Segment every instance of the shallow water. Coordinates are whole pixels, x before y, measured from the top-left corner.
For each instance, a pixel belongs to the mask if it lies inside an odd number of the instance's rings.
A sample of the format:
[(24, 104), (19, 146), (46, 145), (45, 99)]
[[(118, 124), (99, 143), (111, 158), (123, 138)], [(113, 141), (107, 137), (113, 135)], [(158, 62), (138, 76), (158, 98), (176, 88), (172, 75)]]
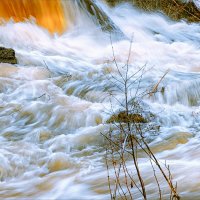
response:
[[(83, 24), (81, 20), (62, 35), (51, 35), (44, 29), (31, 22), (14, 23), (10, 22), (0, 26), (0, 46), (10, 47), (15, 49), (19, 63), (15, 66), (7, 64), (0, 64), (0, 199), (109, 199), (107, 183), (107, 176), (104, 163), (104, 140), (100, 134), (107, 131), (109, 127), (105, 123), (109, 116), (106, 111), (110, 108), (110, 104), (107, 92), (111, 86), (109, 79), (109, 71), (117, 75), (116, 66), (109, 61), (113, 60), (109, 34), (102, 32), (98, 26), (91, 21), (87, 21)], [(133, 36), (133, 46), (130, 59), (130, 73), (134, 73), (146, 63), (147, 70), (140, 85), (145, 88), (156, 84), (167, 70), (170, 70), (160, 85), (165, 91), (156, 94), (150, 98), (144, 98), (145, 103), (156, 117), (155, 121), (160, 127), (159, 133), (155, 135), (148, 135), (152, 149), (161, 161), (165, 160), (170, 164), (174, 179), (178, 181), (178, 189), (183, 199), (200, 199), (199, 173), (200, 167), (199, 151), (200, 97), (200, 70), (199, 43), (200, 39), (199, 24), (188, 24), (184, 22), (173, 22), (160, 14), (147, 14), (140, 12), (128, 5), (121, 5), (111, 10), (101, 3), (102, 8), (129, 39)], [(130, 40), (112, 40), (116, 59), (119, 65), (125, 63), (127, 59)], [(149, 172), (149, 167), (144, 158), (140, 160), (145, 179), (148, 184), (149, 199), (155, 199), (155, 194), (152, 176)], [(117, 91), (118, 98), (122, 95)], [(118, 105), (114, 105), (115, 109), (118, 109)]]

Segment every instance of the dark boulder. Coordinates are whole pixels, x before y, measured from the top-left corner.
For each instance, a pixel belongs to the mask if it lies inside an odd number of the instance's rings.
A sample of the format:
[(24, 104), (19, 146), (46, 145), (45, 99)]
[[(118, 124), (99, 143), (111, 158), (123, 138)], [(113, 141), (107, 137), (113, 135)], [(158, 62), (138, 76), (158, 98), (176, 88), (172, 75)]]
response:
[(0, 63), (4, 63), (17, 64), (17, 60), (15, 56), (15, 51), (13, 49), (9, 48), (0, 47)]

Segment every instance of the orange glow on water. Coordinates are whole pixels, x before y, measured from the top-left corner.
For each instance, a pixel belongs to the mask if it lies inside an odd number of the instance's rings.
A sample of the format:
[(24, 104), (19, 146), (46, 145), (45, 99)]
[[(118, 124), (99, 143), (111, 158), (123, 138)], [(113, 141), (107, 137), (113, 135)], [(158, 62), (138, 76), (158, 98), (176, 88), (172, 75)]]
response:
[(61, 33), (65, 30), (67, 26), (63, 8), (60, 0), (0, 0), (0, 18), (2, 18), (7, 21), (11, 19), (12, 18), (15, 22), (19, 22), (24, 21), (33, 17), (36, 19), (36, 23), (41, 26), (47, 29), (51, 32), (53, 33), (54, 32)]

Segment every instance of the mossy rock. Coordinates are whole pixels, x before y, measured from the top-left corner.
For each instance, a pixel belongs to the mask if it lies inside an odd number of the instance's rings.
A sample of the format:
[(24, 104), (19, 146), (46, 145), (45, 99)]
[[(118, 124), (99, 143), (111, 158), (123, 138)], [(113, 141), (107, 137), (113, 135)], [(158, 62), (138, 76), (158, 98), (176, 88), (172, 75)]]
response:
[(15, 51), (13, 49), (9, 48), (0, 47), (0, 63), (6, 63), (13, 64), (17, 64), (17, 60), (15, 56)]
[(147, 123), (147, 120), (140, 114), (130, 114), (126, 115), (128, 114), (124, 111), (122, 112), (121, 112), (117, 114), (112, 115), (110, 118), (110, 119), (107, 120), (107, 123), (115, 123), (113, 122), (120, 123), (129, 123), (127, 122), (132, 123)]

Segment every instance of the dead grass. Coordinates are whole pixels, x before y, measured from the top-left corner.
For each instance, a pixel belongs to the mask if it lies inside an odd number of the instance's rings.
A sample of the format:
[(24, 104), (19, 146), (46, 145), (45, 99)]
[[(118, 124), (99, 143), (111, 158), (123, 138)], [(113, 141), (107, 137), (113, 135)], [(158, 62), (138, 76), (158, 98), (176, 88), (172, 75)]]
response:
[(169, 17), (174, 20), (179, 20), (184, 19), (189, 22), (199, 22), (200, 20), (200, 9), (199, 11), (193, 2), (185, 3), (184, 3), (179, 0), (107, 0), (108, 3), (112, 6), (116, 5), (118, 3), (127, 2), (132, 3), (138, 8), (144, 10), (148, 12), (152, 12), (159, 11), (163, 13)]

